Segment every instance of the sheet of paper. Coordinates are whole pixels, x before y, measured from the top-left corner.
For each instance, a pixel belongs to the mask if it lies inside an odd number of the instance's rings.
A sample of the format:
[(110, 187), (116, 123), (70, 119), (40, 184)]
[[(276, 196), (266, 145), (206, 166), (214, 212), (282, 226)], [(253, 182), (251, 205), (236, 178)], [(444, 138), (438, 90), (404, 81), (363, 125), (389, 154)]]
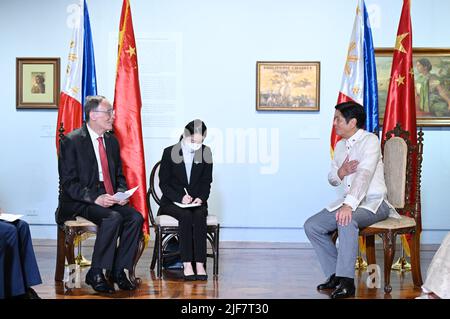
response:
[(9, 222), (13, 222), (18, 219), (19, 219), (24, 215), (11, 214), (5, 213), (1, 213), (0, 216), (0, 220), (3, 220)]
[(124, 192), (117, 192), (117, 193), (113, 195), (113, 198), (119, 201), (125, 200), (132, 196), (134, 192), (138, 189), (139, 186), (137, 186)]
[(174, 202), (174, 204), (182, 208), (186, 208), (195, 207), (201, 206), (201, 204), (192, 204), (194, 203), (188, 204), (183, 204), (178, 202)]

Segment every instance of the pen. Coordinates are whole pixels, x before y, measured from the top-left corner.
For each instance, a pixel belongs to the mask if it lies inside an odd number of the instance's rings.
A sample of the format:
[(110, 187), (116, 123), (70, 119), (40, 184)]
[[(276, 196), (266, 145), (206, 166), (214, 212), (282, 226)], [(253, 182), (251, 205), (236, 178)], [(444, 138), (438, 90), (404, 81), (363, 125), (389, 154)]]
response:
[(184, 190), (186, 194), (186, 195), (190, 196), (187, 191), (185, 187)]

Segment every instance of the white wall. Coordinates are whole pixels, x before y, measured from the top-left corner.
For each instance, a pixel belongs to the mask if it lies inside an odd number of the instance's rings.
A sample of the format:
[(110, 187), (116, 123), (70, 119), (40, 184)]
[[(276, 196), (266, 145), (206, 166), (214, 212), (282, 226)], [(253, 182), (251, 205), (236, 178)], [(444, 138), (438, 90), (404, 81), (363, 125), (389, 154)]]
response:
[[(257, 132), (258, 146), (265, 145), (264, 132), (275, 139), (278, 150), (269, 162), (273, 164), (278, 156), (278, 169), (275, 174), (261, 174), (261, 168), (271, 166), (260, 158), (253, 164), (247, 156), (245, 163), (239, 163), (236, 159), (215, 164), (214, 180), (210, 202), (210, 211), (218, 214), (223, 229), (221, 235), (222, 240), (274, 241), (307, 241), (302, 228), (304, 221), (334, 198), (335, 192), (328, 184), (326, 178), (329, 165), (329, 139), (333, 110), (339, 88), (357, 2), (353, 0), (332, 1), (288, 0), (189, 0), (131, 0), (135, 35), (160, 32), (180, 35), (179, 96), (182, 109), (176, 123), (180, 126), (197, 117), (203, 119), (210, 129), (209, 144), (216, 148), (214, 155), (221, 153), (217, 146), (221, 134), (229, 144), (237, 138), (226, 135), (244, 129)], [(56, 110), (15, 110), (15, 57), (61, 57), (61, 71), (65, 70), (71, 30), (66, 26), (67, 7), (76, 0), (26, 0), (10, 1), (0, 0), (0, 25), (2, 43), (0, 53), (0, 68), (4, 76), (0, 78), (2, 105), (0, 109), (1, 162), (0, 205), (9, 211), (25, 214), (24, 218), (32, 223), (33, 236), (40, 238), (55, 238), (54, 213), (57, 203), (57, 165), (53, 132), (56, 127)], [(321, 61), (320, 112), (255, 112), (256, 61)], [(425, 140), (422, 187), (424, 243), (439, 243), (450, 228), (450, 130), (446, 128), (425, 129)], [(114, 37), (117, 33), (122, 0), (89, 0), (88, 4), (94, 43), (99, 93), (113, 99), (115, 63)], [(415, 47), (450, 47), (450, 2), (443, 0), (415, 0), (412, 5), (413, 41)], [(378, 12), (373, 27), (374, 46), (379, 47), (394, 46), (402, 0), (366, 0), (369, 10)], [(164, 148), (177, 140), (168, 136), (156, 138), (144, 131), (147, 175)], [(147, 63), (152, 52), (138, 49), (139, 64)]]

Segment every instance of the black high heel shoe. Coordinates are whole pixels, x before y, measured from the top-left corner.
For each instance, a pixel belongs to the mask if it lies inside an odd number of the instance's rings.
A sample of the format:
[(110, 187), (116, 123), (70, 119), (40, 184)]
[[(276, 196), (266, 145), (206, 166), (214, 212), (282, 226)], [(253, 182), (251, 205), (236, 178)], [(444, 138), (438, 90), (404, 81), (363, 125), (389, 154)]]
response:
[(195, 274), (191, 275), (184, 275), (183, 273), (183, 277), (185, 281), (193, 281), (197, 280), (197, 276)]
[(198, 275), (197, 273), (196, 278), (197, 280), (202, 281), (206, 281), (208, 279), (208, 275), (206, 274), (202, 275)]
[(183, 277), (185, 281), (195, 281), (197, 278), (195, 274), (195, 271), (194, 274), (190, 275), (186, 275), (184, 272), (185, 269), (183, 264)]

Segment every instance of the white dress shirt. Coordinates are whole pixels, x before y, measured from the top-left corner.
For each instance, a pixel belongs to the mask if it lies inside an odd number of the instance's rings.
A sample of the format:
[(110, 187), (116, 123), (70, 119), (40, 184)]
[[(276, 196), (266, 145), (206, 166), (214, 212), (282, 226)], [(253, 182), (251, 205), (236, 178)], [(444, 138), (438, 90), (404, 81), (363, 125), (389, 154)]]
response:
[[(103, 179), (103, 177), (101, 162), (99, 152), (99, 146), (98, 137), (100, 137), (96, 132), (89, 127), (89, 124), (86, 124), (91, 139), (95, 154), (98, 166), (99, 176), (99, 181), (101, 182), (105, 181)], [(103, 139), (103, 144), (105, 148), (105, 152), (106, 150), (106, 146), (105, 141), (103, 137), (105, 136), (101, 135)]]
[(195, 151), (190, 148), (183, 142), (181, 142), (181, 146), (183, 155), (183, 159), (185, 166), (185, 170), (186, 170), (188, 185), (190, 182), (190, 178), (192, 167), (193, 162), (195, 153)]
[[(387, 201), (387, 190), (384, 177), (384, 168), (382, 158), (380, 143), (377, 136), (360, 128), (353, 136), (348, 139), (342, 139), (336, 144), (334, 156), (331, 165), (331, 169), (328, 178), (330, 184), (334, 186), (338, 186), (342, 184), (344, 189), (343, 196), (329, 205), (326, 209), (331, 212), (339, 208), (344, 204), (350, 206), (354, 212), (359, 206), (376, 214), (376, 212), (384, 200), (391, 208), (390, 216), (398, 218), (398, 214), (392, 206)], [(349, 155), (349, 161), (356, 160), (359, 162), (356, 172), (344, 177), (342, 181), (337, 174), (338, 170)]]

